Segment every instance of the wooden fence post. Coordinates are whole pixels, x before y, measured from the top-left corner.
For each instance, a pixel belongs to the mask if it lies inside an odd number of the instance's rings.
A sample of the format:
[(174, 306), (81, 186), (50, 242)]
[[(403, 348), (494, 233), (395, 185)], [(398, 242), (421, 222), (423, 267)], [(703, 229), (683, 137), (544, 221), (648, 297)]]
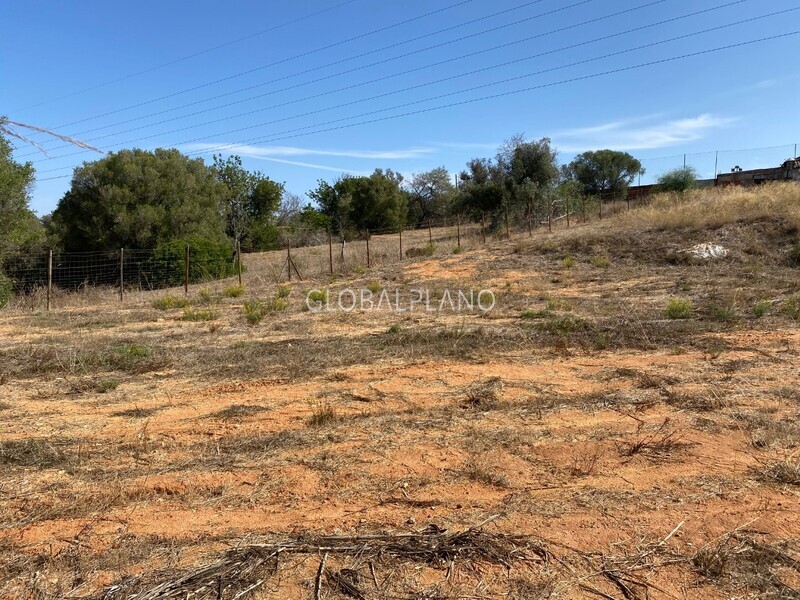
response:
[(190, 249), (188, 243), (185, 248), (185, 280), (184, 284), (185, 290), (185, 295), (188, 296), (189, 294), (190, 267)]
[(51, 308), (52, 286), (52, 274), (53, 252), (50, 248), (48, 258), (48, 265), (47, 276), (48, 280), (47, 289), (47, 310), (49, 311)]
[(370, 263), (370, 248), (369, 244), (370, 240), (370, 235), (369, 230), (366, 230), (366, 250), (367, 264), (367, 268), (370, 268), (371, 264)]
[(432, 244), (432, 231), (430, 218), (428, 222), (429, 238), (429, 244)]
[(552, 232), (552, 224), (553, 210), (553, 206), (552, 201), (548, 201), (548, 229), (551, 234)]
[(508, 206), (506, 202), (504, 206), (505, 225), (506, 231), (506, 235), (507, 239), (510, 239), (509, 219), (508, 216)]
[(481, 223), (482, 243), (485, 244), (486, 242), (486, 233), (485, 216), (485, 212), (482, 211), (481, 216)]
[(333, 264), (332, 243), (332, 233), (333, 232), (329, 231), (329, 269), (331, 276), (333, 273)]
[(568, 195), (565, 199), (566, 209), (566, 216), (567, 228), (571, 227), (570, 226), (570, 208), (569, 197)]
[(123, 301), (124, 293), (124, 248), (120, 248), (119, 256), (120, 262), (119, 292), (120, 301)]
[(238, 284), (241, 288), (242, 284), (242, 263), (240, 243), (237, 239), (236, 246), (237, 268)]
[(399, 230), (399, 242), (400, 258), (402, 261), (403, 257), (403, 248), (402, 239), (403, 227), (401, 226)]

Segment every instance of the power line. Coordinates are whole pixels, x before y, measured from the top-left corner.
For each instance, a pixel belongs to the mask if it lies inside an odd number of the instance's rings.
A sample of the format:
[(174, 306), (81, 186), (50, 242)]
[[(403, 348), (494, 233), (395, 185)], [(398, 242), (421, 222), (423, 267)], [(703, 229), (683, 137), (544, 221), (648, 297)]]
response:
[[(450, 40), (318, 78), (224, 104), (131, 129), (103, 136), (107, 137), (196, 115), (276, 94), (391, 62), (456, 43), (512, 27), (589, 3), (596, 0), (580, 0), (579, 2), (541, 13)], [(207, 98), (110, 124), (78, 132), (72, 135), (78, 136), (172, 112), (179, 111), (189, 107), (254, 89), (347, 62), (386, 50), (469, 25), (530, 5), (538, 3), (544, 0), (534, 0), (522, 5), (468, 21), (420, 36), (369, 51), (364, 53), (242, 88)], [(624, 10), (609, 16), (590, 20), (578, 25), (564, 27), (549, 33), (532, 36), (516, 42), (496, 46), (495, 49), (535, 39), (542, 36), (565, 31), (584, 24), (589, 24), (670, 0), (656, 0), (641, 7)], [(455, 57), (429, 66), (436, 66), (459, 59)], [(463, 55), (464, 58), (492, 50), (490, 49)], [(737, 0), (724, 6), (742, 3), (750, 0)], [(19, 156), (21, 158), (39, 154), (32, 152)], [(429, 67), (421, 67), (400, 74), (405, 74)], [(376, 79), (370, 83), (393, 77), (389, 76)], [(59, 146), (51, 149), (58, 149), (69, 146)], [(296, 101), (314, 98), (314, 96)]]
[[(280, 132), (272, 135), (281, 135), (354, 119), (465, 93), (593, 62), (693, 37), (798, 10), (800, 7), (789, 9), (710, 28), (631, 48), (566, 64), (508, 78), (501, 80), (443, 94), (361, 114)], [(400, 89), (330, 107), (320, 109), (214, 134), (218, 136), (245, 131), (284, 121), (303, 117), (365, 102), (455, 79), (495, 69), (550, 54), (591, 43), (651, 27), (647, 25), (635, 29), (576, 44), (526, 57), (520, 58), (434, 81)], [(146, 139), (174, 132), (164, 132), (115, 144), (115, 146), (123, 146)], [(201, 141), (209, 136), (181, 141), (174, 146), (178, 146)], [(41, 174), (63, 170), (68, 166), (40, 171)], [(63, 158), (82, 153), (76, 152), (54, 158)], [(176, 131), (193, 128), (187, 127)]]
[[(51, 129), (62, 129), (80, 123), (129, 110), (181, 95), (259, 71), (332, 49), (345, 44), (390, 30), (394, 28), (432, 16), (470, 3), (476, 0), (461, 0), (454, 4), (410, 18), (364, 33), (308, 51), (231, 75), (165, 95), (125, 107), (57, 126)], [(545, 0), (533, 0), (521, 6), (541, 2)], [(503, 12), (515, 10), (520, 7), (516, 7)]]
[[(214, 150), (228, 150), (254, 143), (272, 142), (333, 131), (417, 115), (500, 98), (509, 96), (548, 88), (635, 70), (732, 49), (789, 37), (800, 34), (800, 30), (794, 31), (718, 47), (695, 52), (600, 72), (499, 93), (416, 110), (323, 129), (281, 137), (253, 138), (234, 143), (187, 153), (187, 155), (193, 155), (204, 154)], [(45, 181), (69, 177), (72, 175), (64, 175), (37, 180)]]
[(358, 0), (347, 0), (333, 6), (291, 20), (227, 42), (151, 67), (115, 79), (47, 100), (11, 111), (15, 113), (21, 112), (42, 106), (50, 103), (79, 95), (165, 68), (215, 51), (265, 34), (315, 17), (339, 9)]

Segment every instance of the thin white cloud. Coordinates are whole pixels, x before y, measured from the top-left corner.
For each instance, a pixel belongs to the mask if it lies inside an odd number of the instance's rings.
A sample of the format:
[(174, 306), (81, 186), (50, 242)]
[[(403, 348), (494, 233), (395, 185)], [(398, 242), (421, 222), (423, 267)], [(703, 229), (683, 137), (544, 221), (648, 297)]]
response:
[(263, 156), (250, 157), (251, 158), (289, 165), (334, 172), (342, 174), (346, 173), (353, 175), (370, 175), (373, 171), (362, 171), (358, 170), (334, 167), (319, 164), (296, 161)]
[(363, 159), (376, 159), (397, 160), (418, 158), (435, 152), (434, 148), (422, 147), (403, 149), (379, 150), (328, 150), (287, 146), (261, 146), (209, 143), (197, 143), (185, 146), (188, 151), (213, 151), (230, 152), (243, 156), (254, 158), (289, 156), (324, 156)]
[(555, 145), (563, 152), (578, 152), (586, 150), (604, 148), (615, 150), (639, 150), (654, 149), (680, 145), (702, 139), (710, 131), (727, 126), (738, 120), (737, 118), (715, 116), (710, 114), (702, 114), (697, 117), (653, 123), (654, 116), (635, 119), (622, 120), (581, 128), (565, 130), (554, 135)]

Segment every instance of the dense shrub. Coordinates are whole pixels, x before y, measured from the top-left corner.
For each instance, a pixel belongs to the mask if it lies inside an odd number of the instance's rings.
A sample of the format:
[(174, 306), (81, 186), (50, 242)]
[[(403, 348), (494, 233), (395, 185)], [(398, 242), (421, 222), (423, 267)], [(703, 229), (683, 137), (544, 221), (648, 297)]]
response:
[(201, 238), (190, 238), (188, 239), (176, 239), (160, 245), (156, 248), (150, 261), (149, 268), (152, 277), (163, 281), (163, 285), (182, 285), (185, 280), (185, 259), (186, 247), (189, 246), (190, 263), (189, 274), (189, 283), (196, 283), (229, 277), (236, 273), (236, 264), (233, 251), (229, 243), (221, 243)]

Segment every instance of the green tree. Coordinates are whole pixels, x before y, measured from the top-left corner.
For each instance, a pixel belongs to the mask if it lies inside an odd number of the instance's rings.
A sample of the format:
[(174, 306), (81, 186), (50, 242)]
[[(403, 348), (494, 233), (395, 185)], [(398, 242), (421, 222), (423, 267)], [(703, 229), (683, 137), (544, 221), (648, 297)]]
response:
[(449, 172), (443, 167), (439, 167), (426, 172), (414, 174), (408, 184), (410, 190), (408, 203), (409, 221), (414, 224), (421, 225), (444, 216), (449, 212), (451, 203), (455, 195), (456, 190), (451, 180)]
[(658, 179), (658, 190), (668, 192), (684, 192), (696, 188), (698, 179), (697, 172), (693, 167), (688, 166), (674, 169), (663, 174)]
[[(19, 163), (12, 159), (12, 146), (0, 132), (0, 222), (3, 228), (3, 233), (0, 237), (0, 283), (7, 291), (10, 287), (10, 282), (3, 273), (7, 273), (15, 278), (33, 264), (37, 253), (41, 251), (45, 240), (44, 229), (40, 221), (29, 207), (30, 192), (34, 181), (34, 170), (31, 163)], [(0, 304), (4, 303), (0, 297)]]
[(628, 187), (637, 175), (645, 173), (640, 162), (629, 153), (605, 149), (607, 150), (588, 151), (578, 155), (566, 168), (565, 173), (582, 185), (584, 194), (606, 197), (619, 198), (624, 196)]
[(333, 185), (320, 180), (317, 188), (309, 192), (308, 196), (317, 202), (320, 212), (329, 218), (336, 231), (342, 236), (361, 232), (367, 229), (373, 231), (396, 230), (405, 225), (407, 216), (408, 200), (406, 192), (401, 188), (402, 176), (390, 170), (376, 169), (372, 175), (355, 177), (347, 175), (339, 179)]
[(59, 202), (50, 222), (50, 229), (67, 251), (115, 250), (121, 247), (134, 248), (153, 248), (175, 239), (196, 236), (218, 243), (226, 243), (225, 220), (220, 207), (226, 190), (216, 180), (215, 171), (204, 164), (203, 159), (190, 159), (175, 149), (158, 149), (153, 152), (135, 149), (113, 153), (102, 159), (76, 168), (70, 189)]
[(459, 188), (460, 192), (457, 201), (457, 210), (466, 213), (474, 218), (480, 218), (482, 213), (494, 214), (501, 210), (506, 200), (506, 189), (504, 173), (492, 159), (483, 159), (477, 158), (470, 160), (467, 164), (467, 169), (461, 172), (459, 176), (460, 184)]
[(222, 157), (214, 154), (214, 168), (218, 181), (224, 186), (225, 192), (223, 202), (223, 208), (227, 225), (227, 233), (246, 251), (263, 250), (273, 247), (278, 235), (275, 225), (275, 214), (279, 209), (284, 190), (284, 184), (276, 182), (259, 172), (250, 172), (243, 168), (241, 158), (237, 156)]

